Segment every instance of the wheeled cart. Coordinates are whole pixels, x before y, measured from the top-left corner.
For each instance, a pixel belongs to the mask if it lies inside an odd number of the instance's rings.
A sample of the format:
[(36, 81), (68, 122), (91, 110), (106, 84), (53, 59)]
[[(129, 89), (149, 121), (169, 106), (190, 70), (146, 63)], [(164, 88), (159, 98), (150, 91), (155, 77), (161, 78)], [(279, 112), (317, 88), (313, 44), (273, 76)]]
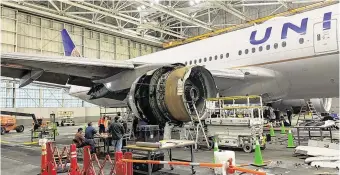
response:
[(266, 139), (263, 133), (263, 123), (264, 125), (263, 115), (262, 98), (259, 96), (231, 96), (233, 97), (214, 98), (206, 100), (207, 109), (209, 113), (209, 117), (205, 121), (205, 125), (207, 125), (208, 131), (208, 136), (213, 136), (218, 142), (219, 146), (242, 148), (246, 152), (251, 153), (255, 148), (256, 139), (260, 144), (262, 149), (266, 149)]

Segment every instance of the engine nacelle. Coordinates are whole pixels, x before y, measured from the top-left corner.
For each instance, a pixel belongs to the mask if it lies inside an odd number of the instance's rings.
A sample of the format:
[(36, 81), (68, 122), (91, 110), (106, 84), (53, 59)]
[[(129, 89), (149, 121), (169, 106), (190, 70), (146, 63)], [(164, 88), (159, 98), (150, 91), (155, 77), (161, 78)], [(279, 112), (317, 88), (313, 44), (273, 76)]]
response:
[(217, 89), (213, 78), (210, 72), (202, 66), (198, 66), (186, 67), (181, 64), (174, 64), (172, 65), (166, 66), (150, 71), (136, 79), (131, 88), (128, 97), (128, 103), (135, 116), (150, 124), (164, 125), (167, 122), (179, 123), (191, 121), (191, 118), (197, 118), (195, 111), (195, 107), (200, 118), (205, 113), (205, 98), (216, 97), (217, 93)]
[[(272, 107), (277, 108), (281, 110), (284, 110), (293, 107), (293, 108), (297, 108), (299, 109), (305, 105), (306, 105), (306, 103), (304, 99), (292, 99), (288, 100), (284, 100), (273, 103), (272, 102)], [(329, 112), (331, 108), (332, 104), (332, 98), (313, 98), (315, 99), (310, 99), (317, 112), (323, 113), (325, 112)]]

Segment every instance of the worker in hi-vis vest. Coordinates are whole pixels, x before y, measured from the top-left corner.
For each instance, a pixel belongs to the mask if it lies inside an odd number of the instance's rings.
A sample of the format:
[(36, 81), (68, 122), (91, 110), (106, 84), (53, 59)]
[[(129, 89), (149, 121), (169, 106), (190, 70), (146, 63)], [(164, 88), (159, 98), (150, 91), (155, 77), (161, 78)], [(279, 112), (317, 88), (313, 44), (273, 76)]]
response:
[(100, 117), (99, 121), (98, 121), (99, 133), (100, 134), (105, 132), (105, 124), (104, 126), (105, 122), (105, 117), (103, 116), (104, 117)]

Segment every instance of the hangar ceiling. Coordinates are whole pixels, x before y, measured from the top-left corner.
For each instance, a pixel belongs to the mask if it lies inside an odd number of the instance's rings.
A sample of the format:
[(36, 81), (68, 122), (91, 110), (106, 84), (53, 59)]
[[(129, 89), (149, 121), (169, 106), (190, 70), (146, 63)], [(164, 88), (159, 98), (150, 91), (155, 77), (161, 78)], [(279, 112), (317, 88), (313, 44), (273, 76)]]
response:
[(73, 1), (59, 0), (50, 0), (46, 1), (3, 1), (2, 5), (15, 8), (23, 11), (61, 21), (86, 27), (91, 29), (119, 35), (137, 41), (157, 46), (161, 46), (165, 42), (178, 39), (182, 39), (194, 36), (200, 34), (253, 20), (258, 18), (275, 14), (284, 11), (320, 1), (300, 0), (268, 0), (264, 1), (250, 0), (194, 0), (178, 1), (168, 0), (164, 1), (160, 0), (141, 0), (137, 1), (125, 0), (114, 1), (98, 0), (94, 1), (82, 0)]

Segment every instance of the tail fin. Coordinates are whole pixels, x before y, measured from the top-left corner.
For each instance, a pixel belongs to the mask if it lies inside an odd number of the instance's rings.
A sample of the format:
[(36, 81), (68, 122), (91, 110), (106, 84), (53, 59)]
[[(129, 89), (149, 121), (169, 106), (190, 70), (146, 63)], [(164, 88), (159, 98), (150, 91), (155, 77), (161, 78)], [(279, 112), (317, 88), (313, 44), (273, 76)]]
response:
[(81, 57), (81, 54), (80, 53), (75, 46), (75, 45), (72, 40), (66, 29), (63, 29), (61, 32), (62, 39), (64, 48), (64, 52), (65, 56)]

